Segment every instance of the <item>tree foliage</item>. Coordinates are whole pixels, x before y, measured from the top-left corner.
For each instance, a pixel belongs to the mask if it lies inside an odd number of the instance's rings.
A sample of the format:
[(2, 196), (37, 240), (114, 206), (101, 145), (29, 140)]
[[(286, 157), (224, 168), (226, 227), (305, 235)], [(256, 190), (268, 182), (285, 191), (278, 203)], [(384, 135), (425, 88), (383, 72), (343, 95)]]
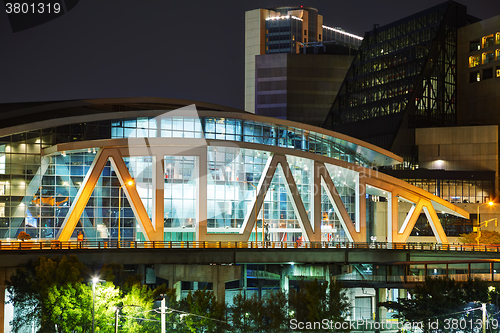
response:
[(331, 320), (335, 322), (340, 322), (345, 320), (350, 307), (345, 289), (339, 284), (335, 283), (331, 283), (328, 289), (327, 283), (321, 283), (317, 280), (312, 281), (301, 281), (297, 290), (293, 289), (287, 294), (280, 291), (269, 293), (263, 301), (259, 301), (255, 296), (247, 298), (240, 294), (235, 296), (231, 309), (232, 315), (231, 317), (233, 328), (232, 332), (290, 332), (290, 320), (293, 319), (304, 322), (320, 322), (325, 319)]
[(299, 285), (299, 289), (291, 291), (289, 296), (290, 308), (294, 313), (293, 317), (302, 322), (320, 322), (324, 319), (332, 320), (336, 322), (343, 322), (349, 310), (349, 304), (346, 292), (342, 288), (340, 284), (331, 283), (328, 289), (327, 283), (321, 283), (316, 279), (308, 282), (302, 281)]
[(383, 302), (378, 305), (397, 311), (395, 317), (405, 322), (414, 323), (423, 323), (424, 332), (433, 332), (428, 326), (428, 322), (438, 320), (442, 332), (449, 332), (443, 329), (446, 327), (445, 320), (454, 318), (459, 319), (464, 318), (469, 321), (466, 310), (475, 302), (488, 302), (488, 290), (487, 286), (483, 281), (477, 280), (469, 280), (463, 283), (459, 283), (452, 279), (439, 277), (435, 278), (427, 276), (424, 283), (415, 287), (411, 294), (412, 298), (401, 298), (396, 302)]
[[(345, 292), (340, 285), (333, 283), (329, 286), (316, 280), (308, 282), (302, 281), (298, 289), (286, 294), (281, 291), (270, 293), (262, 300), (252, 297), (246, 298), (241, 295), (235, 297), (229, 321), (224, 301), (218, 302), (213, 292), (205, 289), (190, 291), (184, 299), (179, 300), (175, 290), (168, 289), (163, 285), (153, 290), (140, 284), (140, 279), (134, 272), (126, 272), (122, 265), (104, 265), (98, 275), (105, 280), (95, 286), (95, 332), (104, 333), (111, 333), (115, 331), (115, 315), (118, 315), (118, 331), (136, 333), (141, 332), (157, 332), (161, 329), (159, 303), (155, 301), (161, 293), (166, 299), (166, 310), (167, 332), (186, 333), (205, 332), (291, 332), (290, 319), (295, 318), (300, 321), (343, 320), (349, 308)], [(88, 333), (92, 330), (93, 287), (90, 281), (90, 269), (73, 256), (58, 258), (40, 258), (36, 261), (20, 266), (8, 282), (9, 300), (15, 307), (14, 317), (11, 323), (13, 333), (23, 332), (28, 327), (36, 327), (40, 333)], [(468, 293), (475, 293), (477, 289), (471, 288)]]
[(185, 300), (180, 302), (181, 309), (190, 314), (182, 317), (185, 324), (190, 332), (196, 333), (197, 332), (214, 332), (225, 326), (223, 324), (225, 312), (225, 304), (217, 302), (216, 298), (213, 292), (205, 290), (188, 291), (189, 292)]
[[(492, 231), (484, 230), (486, 231), (481, 231), (481, 235), (479, 239), (479, 243), (482, 244), (500, 244), (500, 233), (496, 231)], [(462, 243), (469, 244), (477, 244), (477, 239), (478, 233), (476, 232), (470, 232), (472, 233), (465, 234), (461, 234), (458, 240)]]
[[(90, 332), (92, 327), (92, 285), (86, 282), (89, 281), (88, 268), (84, 265), (74, 256), (59, 258), (45, 258), (41, 257), (35, 262), (31, 262), (18, 268), (16, 272), (8, 281), (9, 301), (14, 305), (16, 310), (11, 324), (13, 333), (21, 332), (26, 327), (30, 327), (34, 324), (40, 333)], [(110, 333), (114, 332), (115, 316), (115, 307), (121, 307), (119, 325), (122, 332), (157, 332), (160, 327), (156, 312), (152, 311), (157, 294), (165, 291), (165, 286), (160, 287), (156, 290), (150, 290), (147, 286), (143, 286), (138, 283), (130, 284), (125, 292), (111, 282), (105, 282), (97, 285), (95, 291), (95, 332)]]
[(31, 238), (31, 236), (27, 233), (25, 231), (21, 231), (18, 235), (18, 237), (17, 235), (18, 240), (23, 241), (32, 239)]

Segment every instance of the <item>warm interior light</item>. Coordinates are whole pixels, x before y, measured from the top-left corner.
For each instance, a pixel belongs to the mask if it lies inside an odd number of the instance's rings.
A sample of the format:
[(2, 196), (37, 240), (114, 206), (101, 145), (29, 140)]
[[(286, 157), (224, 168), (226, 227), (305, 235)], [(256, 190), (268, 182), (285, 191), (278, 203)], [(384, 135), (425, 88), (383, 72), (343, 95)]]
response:
[(489, 202), (488, 203), (489, 206), (493, 206), (494, 204), (495, 203), (491, 201)]
[(127, 183), (128, 186), (130, 186), (134, 185), (134, 181), (133, 180), (129, 180)]

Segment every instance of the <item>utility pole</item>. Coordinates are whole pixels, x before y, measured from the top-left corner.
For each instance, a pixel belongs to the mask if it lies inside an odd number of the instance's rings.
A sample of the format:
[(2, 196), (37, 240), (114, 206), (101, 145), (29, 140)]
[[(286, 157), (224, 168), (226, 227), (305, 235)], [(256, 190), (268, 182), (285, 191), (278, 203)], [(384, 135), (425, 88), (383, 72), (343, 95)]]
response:
[(164, 295), (161, 301), (161, 333), (165, 333), (166, 329), (166, 315), (165, 317), (166, 309), (166, 302), (165, 297)]
[(482, 303), (482, 332), (485, 333), (486, 333), (486, 316), (487, 312), (486, 311), (486, 303)]
[(115, 333), (118, 333), (119, 317), (119, 313), (120, 307), (116, 307), (115, 310)]

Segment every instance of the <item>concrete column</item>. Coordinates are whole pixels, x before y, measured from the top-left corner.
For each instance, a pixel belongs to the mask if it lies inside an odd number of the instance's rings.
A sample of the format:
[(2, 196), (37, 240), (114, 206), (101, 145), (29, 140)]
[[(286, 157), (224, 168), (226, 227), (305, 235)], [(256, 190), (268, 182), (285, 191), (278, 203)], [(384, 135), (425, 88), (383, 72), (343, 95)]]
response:
[(141, 275), (141, 283), (144, 284), (145, 284), (146, 280), (146, 269), (144, 264), (139, 264), (138, 266), (137, 273)]
[(247, 264), (243, 264), (242, 266), (241, 264), (241, 272), (240, 287), (242, 290), (243, 294), (246, 300), (247, 292)]
[[(377, 304), (380, 302), (385, 302), (387, 299), (387, 289), (383, 288), (376, 288), (375, 291), (376, 291), (375, 300), (375, 313), (376, 317), (375, 321), (378, 322), (384, 322), (386, 321), (387, 313), (387, 309), (384, 307), (379, 307)], [(377, 330), (378, 333), (381, 330)]]
[[(405, 299), (407, 298), (407, 290), (405, 289), (398, 289), (398, 298)], [(397, 299), (396, 301), (398, 301)]]
[(180, 301), (181, 297), (182, 287), (182, 282), (180, 281), (172, 281), (172, 284), (170, 280), (169, 281), (169, 287), (171, 283), (172, 285), (172, 287), (171, 288), (175, 290), (176, 300), (179, 301)]
[(218, 302), (225, 302), (225, 282), (223, 281), (216, 281), (218, 282), (213, 282), (213, 291), (215, 295)]
[(289, 276), (285, 275), (282, 272), (282, 275), (280, 277), (280, 287), (283, 292), (288, 293), (289, 289)]
[(225, 281), (222, 270), (222, 266), (218, 265), (217, 265), (214, 273), (213, 284), (213, 291), (215, 295), (218, 302), (225, 302)]

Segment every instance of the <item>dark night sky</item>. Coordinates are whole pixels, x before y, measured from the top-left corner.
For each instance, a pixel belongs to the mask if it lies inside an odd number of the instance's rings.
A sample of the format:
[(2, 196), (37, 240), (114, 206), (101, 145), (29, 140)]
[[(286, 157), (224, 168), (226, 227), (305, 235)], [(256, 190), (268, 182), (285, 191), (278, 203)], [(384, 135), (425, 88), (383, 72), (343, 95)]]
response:
[[(361, 36), (375, 24), (382, 26), (443, 2), (443, 0), (363, 0), (288, 2), (270, 0), (264, 1), (196, 1), (136, 0), (82, 0), (75, 8), (66, 14), (46, 24), (13, 34), (3, 9), (0, 15), (0, 103), (15, 102), (110, 97), (149, 96), (186, 99), (220, 104), (237, 108), (243, 108), (244, 62), (244, 16), (246, 10), (292, 4), (316, 7), (324, 18), (324, 25), (341, 27), (348, 31)], [(500, 0), (457, 0), (468, 7), (468, 13), (483, 19), (500, 14)]]

